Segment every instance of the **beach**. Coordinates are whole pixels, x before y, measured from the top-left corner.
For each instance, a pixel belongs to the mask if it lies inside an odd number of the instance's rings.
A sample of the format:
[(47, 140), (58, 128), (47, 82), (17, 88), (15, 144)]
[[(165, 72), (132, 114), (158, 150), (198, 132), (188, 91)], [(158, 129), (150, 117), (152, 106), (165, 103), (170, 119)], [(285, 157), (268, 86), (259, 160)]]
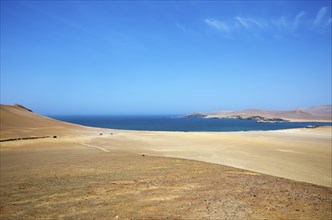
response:
[(131, 220), (247, 220), (332, 220), (332, 69), (331, 60), (332, 14), (331, 1), (79, 1), (14, 1), (2, 0), (1, 4), (0, 137), (0, 220), (98, 219)]
[(114, 218), (161, 219), (165, 218), (208, 219), (226, 218), (233, 219), (281, 218), (286, 219), (302, 218), (311, 219), (330, 219), (332, 214), (331, 155), (331, 127), (322, 127), (311, 129), (294, 129), (271, 131), (233, 132), (168, 132), (134, 131), (94, 128), (65, 123), (40, 116), (18, 106), (7, 106), (1, 105), (1, 218), (6, 219), (39, 218)]

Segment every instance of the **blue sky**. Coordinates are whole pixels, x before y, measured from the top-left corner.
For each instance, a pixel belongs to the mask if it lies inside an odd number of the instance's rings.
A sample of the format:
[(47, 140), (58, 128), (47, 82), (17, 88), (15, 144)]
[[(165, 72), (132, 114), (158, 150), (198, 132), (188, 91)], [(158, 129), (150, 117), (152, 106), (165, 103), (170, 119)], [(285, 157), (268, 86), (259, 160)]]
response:
[(286, 109), (331, 103), (331, 1), (202, 1), (196, 2), (182, 1), (148, 1), (142, 2), (102, 1), (1, 1), (1, 104), (20, 103), (42, 114), (179, 114), (193, 112), (251, 108), (274, 109)]

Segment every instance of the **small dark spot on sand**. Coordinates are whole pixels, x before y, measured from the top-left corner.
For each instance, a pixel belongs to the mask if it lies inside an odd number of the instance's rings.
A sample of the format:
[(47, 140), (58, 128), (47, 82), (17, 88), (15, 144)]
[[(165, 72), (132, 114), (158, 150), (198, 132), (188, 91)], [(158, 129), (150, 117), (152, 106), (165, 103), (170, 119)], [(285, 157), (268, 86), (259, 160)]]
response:
[(143, 157), (146, 155), (142, 154)]

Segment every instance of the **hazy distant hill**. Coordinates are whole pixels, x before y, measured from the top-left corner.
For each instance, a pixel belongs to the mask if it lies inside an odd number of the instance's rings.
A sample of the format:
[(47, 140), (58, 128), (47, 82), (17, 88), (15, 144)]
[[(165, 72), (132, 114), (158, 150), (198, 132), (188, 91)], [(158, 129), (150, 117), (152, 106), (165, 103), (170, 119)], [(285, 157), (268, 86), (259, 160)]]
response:
[(310, 114), (315, 115), (326, 116), (330, 116), (331, 118), (331, 107), (332, 105), (323, 105), (321, 106), (316, 106), (300, 109), (301, 110)]
[(310, 107), (284, 111), (268, 110), (251, 109), (230, 111), (225, 111), (205, 113), (195, 113), (183, 116), (186, 117), (197, 117), (197, 115), (203, 118), (232, 118), (247, 119), (251, 119), (255, 120), (259, 122), (284, 121), (302, 122), (306, 121), (307, 122), (332, 122), (332, 110), (331, 105), (323, 105), (321, 106), (314, 106)]

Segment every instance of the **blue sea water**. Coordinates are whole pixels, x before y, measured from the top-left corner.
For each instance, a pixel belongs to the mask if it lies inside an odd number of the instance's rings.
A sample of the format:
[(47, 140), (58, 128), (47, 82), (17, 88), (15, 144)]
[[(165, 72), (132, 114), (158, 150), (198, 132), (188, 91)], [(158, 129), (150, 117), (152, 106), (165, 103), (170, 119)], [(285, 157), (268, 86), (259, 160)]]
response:
[(194, 131), (196, 132), (211, 131), (215, 132), (220, 131), (239, 131), (262, 130), (272, 130), (294, 128), (302, 128), (311, 125), (317, 125), (321, 126), (328, 125), (332, 126), (332, 123), (304, 122), (293, 122), (271, 123), (258, 123), (253, 120), (225, 119), (215, 119), (193, 118), (178, 118), (175, 116), (62, 116), (49, 116), (55, 119), (73, 123), (88, 126), (104, 128), (122, 129), (129, 130), (167, 131)]

